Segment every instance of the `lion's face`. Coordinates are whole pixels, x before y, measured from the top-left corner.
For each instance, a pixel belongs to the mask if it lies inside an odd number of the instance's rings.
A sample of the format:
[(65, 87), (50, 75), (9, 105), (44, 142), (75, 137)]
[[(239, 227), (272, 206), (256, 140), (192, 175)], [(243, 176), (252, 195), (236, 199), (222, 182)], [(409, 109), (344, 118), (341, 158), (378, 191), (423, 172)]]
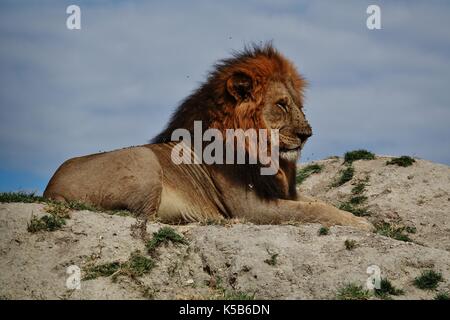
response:
[(261, 109), (261, 114), (262, 120), (268, 129), (278, 129), (280, 142), (280, 156), (286, 160), (295, 161), (298, 159), (300, 151), (306, 141), (312, 134), (311, 128), (302, 110), (303, 106), (299, 95), (292, 87), (282, 82), (273, 81), (268, 84), (267, 90), (262, 102)]

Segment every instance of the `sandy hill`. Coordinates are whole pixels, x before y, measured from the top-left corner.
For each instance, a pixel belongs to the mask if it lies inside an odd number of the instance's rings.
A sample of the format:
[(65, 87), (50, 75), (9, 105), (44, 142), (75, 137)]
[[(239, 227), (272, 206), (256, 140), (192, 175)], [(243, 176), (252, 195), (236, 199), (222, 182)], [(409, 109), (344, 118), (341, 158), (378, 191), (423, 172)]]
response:
[[(400, 299), (431, 299), (450, 290), (450, 167), (418, 159), (410, 166), (387, 165), (388, 157), (378, 157), (374, 160), (360, 160), (345, 164), (342, 158), (333, 158), (302, 165), (299, 171), (300, 191), (304, 194), (322, 199), (366, 217), (378, 226), (378, 233), (368, 233), (345, 227), (335, 227), (320, 231), (321, 226), (315, 224), (274, 226), (233, 223), (226, 225), (205, 225), (195, 224), (167, 227), (155, 222), (147, 225), (149, 240), (145, 242), (136, 233), (135, 218), (123, 214), (61, 209), (40, 203), (0, 203), (0, 299), (117, 299), (165, 299), (169, 298), (186, 299), (244, 298), (281, 299), (387, 298)], [(367, 268), (373, 264), (380, 268), (381, 276), (403, 292), (396, 296), (391, 289), (377, 295), (365, 292)], [(428, 270), (434, 271), (436, 289), (422, 290), (415, 279)], [(67, 288), (69, 266), (80, 267), (82, 279), (79, 290)], [(45, 228), (56, 230), (29, 232), (40, 228), (39, 222), (46, 220)], [(58, 216), (55, 221), (42, 218)]]

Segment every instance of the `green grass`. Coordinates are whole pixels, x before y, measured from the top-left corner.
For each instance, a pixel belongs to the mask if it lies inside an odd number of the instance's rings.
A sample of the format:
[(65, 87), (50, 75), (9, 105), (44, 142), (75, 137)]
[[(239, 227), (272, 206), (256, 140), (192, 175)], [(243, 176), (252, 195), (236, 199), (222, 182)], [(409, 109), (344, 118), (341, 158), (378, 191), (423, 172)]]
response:
[(380, 284), (380, 289), (376, 289), (374, 290), (375, 296), (376, 296), (382, 299), (390, 299), (391, 294), (392, 295), (396, 296), (405, 294), (404, 293), (404, 291), (400, 289), (397, 289), (388, 279), (382, 278)]
[(228, 290), (223, 287), (223, 283), (221, 278), (217, 276), (215, 288), (218, 292), (219, 293), (219, 297), (215, 296), (214, 300), (215, 299), (222, 300), (255, 300), (255, 293), (252, 294), (241, 291)]
[(357, 195), (359, 196), (354, 196), (350, 198), (349, 203), (353, 205), (358, 205), (363, 203), (367, 201), (367, 196), (361, 195)]
[(354, 175), (354, 168), (351, 166), (348, 167), (340, 172), (340, 176), (338, 178), (333, 184), (334, 187), (337, 187), (342, 185), (351, 180), (353, 180), (352, 179)]
[(345, 240), (344, 244), (346, 249), (350, 251), (351, 250), (352, 250), (357, 247), (357, 242), (355, 240), (351, 240), (347, 239), (348, 240)]
[(361, 150), (356, 150), (348, 152), (345, 153), (344, 158), (344, 163), (347, 163), (351, 164), (353, 162), (357, 160), (371, 160), (375, 159), (375, 155), (373, 153), (363, 149), (359, 149)]
[(55, 215), (46, 215), (40, 218), (38, 218), (33, 216), (30, 222), (28, 223), (27, 227), (27, 231), (33, 233), (40, 231), (54, 231), (60, 229), (64, 224), (65, 226), (65, 219), (57, 216)]
[(365, 182), (359, 182), (351, 189), (352, 194), (357, 195), (359, 195), (365, 192), (365, 190), (366, 186), (367, 186)]
[(19, 192), (2, 192), (0, 195), (0, 203), (46, 203), (55, 207), (49, 210), (59, 210), (60, 212), (65, 211), (72, 210), (79, 211), (86, 210), (94, 212), (102, 212), (113, 215), (124, 216), (131, 216), (134, 214), (127, 210), (105, 210), (86, 203), (81, 202), (79, 201), (61, 202), (45, 198), (41, 196), (37, 196), (33, 193)]
[(173, 228), (168, 227), (164, 227), (159, 230), (158, 231), (153, 233), (153, 235), (152, 239), (147, 242), (146, 247), (149, 253), (150, 253), (154, 252), (157, 247), (164, 243), (171, 242), (173, 243), (188, 244), (188, 241), (182, 236), (177, 233)]
[(368, 210), (367, 206), (360, 206), (367, 201), (368, 197), (362, 194), (366, 191), (367, 182), (368, 184), (369, 177), (367, 176), (365, 180), (357, 182), (351, 191), (352, 195), (349, 200), (340, 204), (338, 208), (342, 210), (350, 212), (356, 216), (368, 216), (371, 214)]
[(402, 156), (400, 157), (391, 159), (391, 160), (386, 162), (386, 165), (395, 165), (403, 167), (407, 167), (413, 165), (413, 164), (415, 161), (416, 160), (411, 157), (407, 156)]
[(361, 286), (353, 283), (349, 283), (340, 288), (337, 293), (336, 298), (339, 300), (368, 300), (370, 297), (370, 293), (368, 290), (364, 290)]
[(112, 275), (119, 270), (121, 266), (121, 262), (111, 262), (103, 264), (88, 267), (84, 271), (85, 275), (82, 280), (88, 280), (95, 279), (99, 277), (107, 277)]
[(422, 271), (421, 275), (415, 278), (413, 283), (417, 288), (425, 290), (431, 290), (436, 289), (439, 283), (439, 282), (443, 281), (443, 279), (442, 274), (433, 270), (425, 270), (423, 271)]
[(351, 212), (353, 215), (361, 217), (365, 216), (369, 216), (370, 214), (367, 209), (368, 208), (362, 207), (356, 207), (352, 205), (352, 204), (348, 202), (343, 202), (345, 203), (340, 204), (339, 209), (342, 210), (349, 212)]
[(325, 227), (321, 227), (318, 232), (318, 234), (321, 236), (330, 234), (329, 233), (329, 228)]
[(450, 293), (448, 292), (440, 292), (435, 295), (434, 300), (450, 300)]
[(24, 203), (30, 203), (43, 202), (47, 201), (42, 197), (40, 196), (36, 196), (35, 193), (19, 192), (1, 192), (0, 195), (0, 203), (15, 203), (19, 202)]
[(312, 174), (316, 174), (321, 172), (323, 169), (323, 165), (315, 164), (311, 164), (304, 167), (297, 172), (296, 181), (299, 185), (300, 184), (305, 180)]
[(63, 203), (67, 208), (72, 210), (81, 211), (86, 210), (95, 212), (100, 210), (99, 209), (92, 205), (77, 201), (69, 201), (71, 202)]
[(46, 212), (51, 214), (52, 215), (62, 218), (70, 218), (69, 212), (69, 208), (62, 203), (54, 202), (56, 203), (48, 203), (44, 209)]
[(406, 231), (406, 227), (398, 226), (394, 226), (387, 222), (382, 222), (375, 224), (375, 232), (381, 235), (392, 238), (398, 240), (407, 242), (411, 242), (412, 240), (408, 235), (404, 233)]
[(239, 291), (225, 291), (225, 293), (223, 295), (223, 299), (226, 300), (255, 300), (255, 294), (251, 294)]
[(144, 256), (138, 251), (136, 251), (131, 254), (130, 258), (124, 267), (125, 270), (127, 270), (128, 274), (134, 277), (141, 276), (147, 273), (155, 266), (155, 262), (151, 259)]
[(117, 261), (98, 265), (91, 266), (87, 267), (84, 271), (85, 275), (82, 280), (90, 280), (95, 279), (99, 277), (107, 277), (112, 276), (112, 280), (115, 281), (119, 275), (125, 275), (134, 278), (139, 277), (149, 272), (155, 266), (155, 262), (150, 258), (143, 256), (139, 251), (135, 251), (131, 253), (130, 257), (127, 261), (122, 263)]
[(271, 254), (271, 255), (270, 259), (269, 259), (264, 260), (264, 262), (272, 266), (275, 266), (277, 264), (277, 260), (278, 254)]

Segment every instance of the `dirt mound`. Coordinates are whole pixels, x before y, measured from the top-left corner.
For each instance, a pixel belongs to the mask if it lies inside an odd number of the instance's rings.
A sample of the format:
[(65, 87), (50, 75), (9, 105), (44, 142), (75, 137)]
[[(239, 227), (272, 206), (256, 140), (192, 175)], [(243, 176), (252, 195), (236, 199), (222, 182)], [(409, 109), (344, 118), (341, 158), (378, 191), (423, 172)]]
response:
[[(321, 226), (315, 224), (274, 226), (231, 223), (227, 225), (207, 225), (193, 224), (168, 228), (158, 223), (147, 224), (149, 239), (145, 241), (136, 235), (136, 218), (89, 211), (71, 211), (63, 224), (54, 231), (29, 232), (28, 227), (32, 221), (48, 214), (45, 204), (0, 203), (0, 297), (4, 299), (170, 299), (252, 299), (332, 299), (345, 296), (356, 298), (431, 299), (439, 292), (450, 291), (450, 218), (450, 167), (418, 159), (410, 168), (386, 164), (388, 158), (378, 157), (374, 160), (356, 161), (349, 165), (338, 158), (314, 162), (321, 167), (304, 178), (300, 188), (302, 192), (351, 209), (380, 225), (379, 234), (364, 232), (345, 227), (334, 227), (319, 232)], [(369, 275), (366, 269), (372, 265), (379, 266), (382, 278), (404, 292), (395, 294), (367, 294), (364, 288)], [(420, 290), (413, 280), (426, 270), (432, 270), (443, 277), (434, 290)], [(71, 265), (81, 270), (81, 282), (79, 290), (69, 286)], [(342, 171), (352, 166), (353, 178), (339, 186)]]

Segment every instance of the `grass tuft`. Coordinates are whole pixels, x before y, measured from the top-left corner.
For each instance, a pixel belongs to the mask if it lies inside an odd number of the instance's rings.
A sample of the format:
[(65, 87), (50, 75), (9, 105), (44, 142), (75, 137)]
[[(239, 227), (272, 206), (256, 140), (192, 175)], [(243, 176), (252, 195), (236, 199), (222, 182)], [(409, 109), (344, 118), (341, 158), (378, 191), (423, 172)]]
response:
[(57, 217), (64, 218), (70, 218), (69, 212), (69, 208), (62, 203), (55, 202), (53, 203), (48, 203), (44, 209), (46, 212)]
[(406, 227), (398, 226), (394, 226), (387, 222), (381, 222), (376, 224), (375, 225), (375, 232), (381, 235), (392, 238), (398, 240), (408, 242), (412, 242), (412, 240), (408, 235), (404, 234), (404, 231), (406, 231)]
[(391, 298), (388, 296), (392, 295), (396, 296), (405, 294), (404, 293), (404, 291), (400, 289), (397, 289), (388, 279), (382, 278), (380, 284), (380, 289), (375, 289), (374, 294), (378, 297), (382, 299), (387, 299)]
[(437, 293), (435, 297), (434, 296), (434, 300), (450, 300), (450, 293), (448, 292), (443, 292), (445, 291)]
[(359, 195), (365, 192), (366, 188), (365, 190), (366, 186), (367, 186), (365, 182), (361, 181), (362, 182), (359, 182), (352, 188), (351, 193), (355, 195)]
[(51, 215), (46, 215), (40, 218), (33, 216), (31, 220), (28, 224), (27, 227), (27, 231), (31, 233), (34, 233), (40, 231), (54, 231), (60, 229), (64, 224), (65, 226), (65, 219), (61, 217), (59, 217), (55, 215), (49, 214)]
[(349, 202), (353, 205), (358, 205), (363, 203), (367, 201), (367, 196), (361, 195), (357, 195), (359, 196), (354, 196), (350, 198)]
[(334, 187), (337, 187), (342, 185), (351, 180), (353, 180), (352, 179), (354, 175), (354, 168), (351, 166), (348, 167), (340, 172), (340, 175), (337, 180), (333, 184)]
[(138, 251), (132, 252), (128, 261), (122, 263), (117, 261), (98, 265), (90, 266), (84, 271), (86, 273), (82, 280), (90, 280), (95, 279), (99, 277), (107, 277), (112, 276), (112, 280), (115, 281), (119, 275), (126, 275), (132, 278), (135, 278), (143, 275), (147, 273), (155, 266), (155, 262), (150, 258), (144, 256)]
[(226, 300), (243, 300), (247, 301), (251, 300), (255, 300), (255, 294), (251, 294), (239, 291), (225, 291), (225, 292), (223, 295), (223, 299)]
[(339, 300), (368, 300), (370, 297), (370, 292), (367, 290), (363, 290), (362, 286), (352, 283), (350, 283), (343, 286), (343, 287), (339, 289), (336, 298)]
[(346, 249), (350, 251), (351, 250), (352, 250), (357, 247), (357, 242), (355, 240), (351, 240), (347, 239), (348, 240), (345, 240), (344, 244)]
[(442, 274), (433, 270), (425, 270), (423, 271), (422, 271), (421, 275), (415, 278), (413, 283), (417, 288), (425, 290), (431, 290), (436, 289), (439, 283), (439, 282), (443, 281), (443, 279)]
[(268, 264), (268, 265), (275, 266), (277, 264), (277, 260), (278, 254), (271, 254), (271, 258), (269, 259), (264, 260), (264, 262)]
[(219, 297), (215, 296), (214, 298), (220, 300), (255, 300), (255, 293), (252, 294), (241, 291), (228, 290), (223, 287), (223, 283), (221, 278), (217, 277), (216, 281), (215, 288), (218, 291)]
[(402, 156), (400, 157), (391, 159), (391, 160), (386, 162), (386, 165), (395, 165), (403, 167), (408, 167), (412, 165), (415, 161), (416, 160), (411, 157), (407, 156)]
[(188, 242), (185, 238), (177, 233), (173, 228), (168, 227), (164, 227), (159, 230), (158, 231), (153, 233), (153, 238), (147, 242), (146, 247), (149, 253), (152, 253), (159, 246), (164, 243), (170, 242), (174, 243), (187, 244)]
[(367, 208), (358, 208), (354, 206), (348, 202), (343, 202), (339, 207), (340, 210), (345, 210), (343, 211), (351, 212), (353, 215), (361, 217), (365, 216), (369, 216), (370, 214), (367, 210)]
[(1, 192), (0, 195), (0, 203), (15, 203), (19, 202), (24, 203), (28, 203), (45, 202), (44, 198), (40, 196), (36, 196), (35, 193), (30, 193), (24, 192), (20, 191), (22, 192)]
[(82, 280), (90, 280), (95, 279), (99, 277), (107, 277), (112, 275), (119, 270), (121, 266), (121, 262), (111, 262), (103, 264), (88, 267), (85, 271), (85, 275)]
[(310, 164), (299, 170), (298, 170), (296, 178), (296, 182), (299, 184), (300, 184), (305, 180), (312, 174), (316, 174), (321, 172), (323, 169), (323, 165), (317, 164)]
[(353, 162), (357, 160), (371, 160), (375, 159), (375, 155), (373, 153), (363, 149), (359, 149), (361, 150), (356, 150), (348, 152), (345, 153), (344, 158), (344, 163), (347, 163), (351, 164)]
[(100, 210), (99, 209), (89, 204), (77, 201), (72, 201), (63, 204), (67, 207), (67, 208), (72, 210), (81, 211), (86, 210), (95, 212)]
[(321, 227), (318, 232), (319, 236), (328, 235), (329, 233), (329, 228), (325, 227)]

